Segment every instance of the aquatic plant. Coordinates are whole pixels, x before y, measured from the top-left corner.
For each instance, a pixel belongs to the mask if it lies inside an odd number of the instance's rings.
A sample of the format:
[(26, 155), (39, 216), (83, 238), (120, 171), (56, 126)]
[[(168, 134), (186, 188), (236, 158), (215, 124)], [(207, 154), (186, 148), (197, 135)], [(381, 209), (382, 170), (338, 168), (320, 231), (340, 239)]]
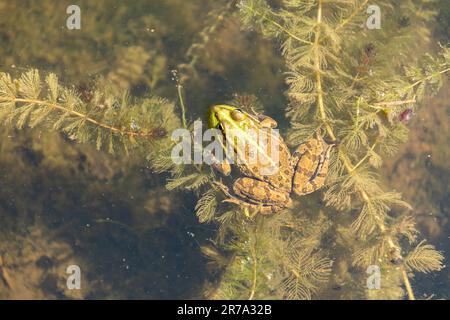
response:
[[(46, 298), (94, 297), (131, 299), (135, 298), (180, 297), (195, 294), (198, 290), (190, 284), (191, 289), (178, 285), (172, 287), (174, 282), (184, 281), (185, 277), (198, 278), (196, 273), (201, 266), (201, 259), (188, 260), (201, 253), (196, 244), (187, 245), (185, 228), (190, 228), (196, 222), (194, 217), (185, 216), (179, 206), (194, 206), (178, 199), (175, 193), (169, 195), (161, 184), (164, 178), (149, 174), (147, 157), (151, 158), (170, 145), (170, 131), (181, 126), (172, 104), (161, 98), (135, 99), (125, 93), (103, 86), (104, 81), (82, 91), (61, 85), (54, 75), (31, 70), (13, 78), (4, 74), (0, 75), (2, 85), (0, 102), (3, 113), (1, 133), (1, 173), (3, 184), (0, 195), (1, 244), (0, 255), (3, 259), (0, 274), (9, 280), (0, 285), (1, 296), (5, 298), (24, 297)], [(61, 289), (65, 282), (52, 274), (64, 275), (68, 260), (60, 258), (62, 248), (69, 248), (75, 263), (81, 267), (89, 285), (75, 295)], [(51, 247), (46, 251), (36, 250), (31, 256), (27, 250), (16, 255), (16, 248), (35, 247), (47, 241), (58, 244), (60, 250), (56, 259)], [(195, 260), (198, 267), (176, 270), (180, 280), (167, 279), (162, 275), (181, 263), (189, 265)], [(21, 280), (30, 269), (38, 278), (30, 279), (28, 290), (21, 290)], [(160, 257), (172, 253), (169, 245), (183, 241), (177, 256), (165, 260)], [(11, 101), (17, 99), (31, 99), (23, 91), (31, 92), (33, 87), (40, 89), (33, 102)], [(34, 108), (19, 128), (19, 119), (32, 104)], [(111, 112), (123, 115), (113, 121), (108, 118)], [(16, 111), (8, 114), (7, 108), (13, 103)], [(129, 136), (135, 134), (137, 142), (129, 142)], [(57, 92), (58, 99), (50, 98), (50, 92)], [(97, 145), (99, 130), (104, 140)], [(41, 267), (40, 258), (50, 262)], [(38, 112), (43, 118), (34, 122)], [(168, 223), (172, 220), (184, 222), (178, 224)], [(145, 283), (159, 284), (150, 288)], [(91, 146), (81, 143), (85, 138)], [(38, 230), (36, 237), (29, 234)], [(98, 97), (97, 108), (93, 105)], [(195, 282), (201, 285), (201, 279)]]
[[(234, 211), (217, 213), (217, 200), (207, 191), (199, 201), (197, 211), (201, 221), (216, 221), (219, 225), (219, 234), (216, 245), (231, 256), (216, 289), (210, 292), (213, 298), (309, 298), (319, 293), (318, 297), (347, 298), (403, 298), (405, 290), (410, 300), (415, 298), (410, 279), (413, 271), (428, 272), (442, 269), (443, 256), (431, 246), (418, 241), (414, 221), (408, 212), (411, 208), (397, 192), (385, 191), (376, 170), (382, 165), (383, 159), (395, 153), (399, 145), (407, 139), (407, 128), (399, 115), (410, 108), (418, 108), (425, 95), (434, 93), (441, 87), (444, 74), (449, 72), (449, 49), (441, 48), (438, 58), (425, 53), (421, 57), (411, 48), (412, 41), (422, 41), (424, 47), (429, 41), (429, 21), (435, 15), (432, 10), (408, 0), (394, 7), (389, 0), (379, 4), (383, 11), (383, 29), (374, 31), (365, 27), (367, 1), (285, 1), (281, 8), (275, 9), (262, 0), (240, 1), (239, 7), (243, 24), (280, 43), (282, 53), (286, 61), (289, 104), (285, 112), (292, 125), (288, 135), (291, 145), (298, 145), (320, 129), (329, 141), (339, 143), (332, 156), (327, 188), (323, 197), (325, 208), (321, 208), (321, 202), (302, 199), (308, 203), (272, 218), (257, 217), (255, 221), (243, 221), (242, 215)], [(371, 290), (366, 284), (368, 266), (377, 266), (381, 271), (383, 284), (380, 290)], [(218, 253), (208, 248), (207, 253), (216, 260)]]
[[(289, 135), (291, 143), (295, 145), (309, 137), (318, 129), (322, 130), (330, 141), (338, 141), (339, 145), (334, 152), (328, 186), (324, 196), (325, 204), (347, 215), (333, 223), (336, 232), (332, 254), (334, 264), (331, 286), (345, 287), (336, 296), (399, 298), (403, 295), (398, 286), (403, 286), (412, 300), (414, 296), (409, 279), (409, 274), (412, 270), (423, 272), (442, 269), (442, 255), (434, 250), (433, 246), (425, 245), (421, 242), (410, 250), (401, 247), (402, 239), (407, 239), (412, 246), (416, 240), (416, 232), (413, 221), (406, 215), (389, 213), (392, 207), (409, 207), (400, 197), (398, 193), (384, 191), (375, 170), (381, 166), (383, 158), (396, 152), (398, 145), (407, 138), (407, 129), (397, 116), (406, 109), (419, 106), (426, 93), (435, 93), (442, 83), (442, 75), (449, 71), (450, 51), (446, 48), (441, 49), (441, 56), (436, 58), (426, 55), (419, 59), (417, 52), (411, 49), (411, 41), (417, 41), (417, 34), (422, 42), (429, 41), (427, 23), (433, 16), (433, 12), (411, 1), (404, 1), (393, 8), (391, 1), (378, 2), (383, 14), (381, 30), (372, 31), (365, 27), (367, 1), (284, 1), (283, 9), (275, 10), (261, 0), (250, 0), (240, 2), (240, 10), (244, 24), (261, 32), (266, 36), (279, 40), (289, 70), (287, 80), (289, 87), (287, 94), (291, 101), (285, 113), (293, 125)], [(369, 265), (378, 265), (384, 275), (382, 290), (364, 290), (365, 281), (358, 282), (358, 269), (364, 272)], [(411, 23), (404, 27), (401, 22), (405, 16)]]
[[(110, 87), (89, 88), (81, 92), (61, 86), (56, 75), (49, 73), (43, 81), (37, 69), (23, 73), (18, 79), (12, 79), (10, 75), (5, 73), (0, 74), (0, 119), (7, 123), (11, 123), (20, 129), (26, 126), (32, 128), (40, 126), (62, 131), (71, 139), (80, 142), (94, 142), (98, 149), (106, 149), (111, 153), (118, 151), (128, 154), (131, 149), (138, 147), (142, 150), (154, 149), (156, 144), (167, 145), (168, 131), (179, 126), (179, 121), (173, 115), (175, 106), (166, 100), (156, 97), (133, 101), (127, 92), (114, 91)], [(139, 144), (135, 141), (141, 137)]]

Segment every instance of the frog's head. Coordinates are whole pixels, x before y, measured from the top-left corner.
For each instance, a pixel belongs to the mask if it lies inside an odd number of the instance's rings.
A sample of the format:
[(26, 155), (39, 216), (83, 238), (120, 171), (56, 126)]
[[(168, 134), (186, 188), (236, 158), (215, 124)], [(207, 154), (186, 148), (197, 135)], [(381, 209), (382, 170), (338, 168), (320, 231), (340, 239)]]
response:
[[(226, 105), (216, 105), (209, 108), (208, 113), (208, 117), (209, 127), (220, 130), (225, 138), (227, 145), (222, 144), (226, 153), (230, 151), (230, 146), (236, 155), (241, 166), (251, 166), (252, 170), (259, 168), (265, 172), (273, 172), (273, 169), (279, 170), (278, 157), (280, 139), (275, 130), (267, 130), (267, 129), (276, 127), (276, 122), (270, 118), (261, 121), (258, 117), (248, 113), (237, 107)], [(267, 142), (260, 144), (261, 141)]]
[(232, 129), (236, 129), (245, 130), (252, 126), (255, 121), (252, 116), (240, 109), (236, 107), (228, 105), (216, 105), (209, 108), (207, 118), (208, 116), (208, 123), (210, 128), (215, 128), (221, 130), (224, 134), (226, 130)]

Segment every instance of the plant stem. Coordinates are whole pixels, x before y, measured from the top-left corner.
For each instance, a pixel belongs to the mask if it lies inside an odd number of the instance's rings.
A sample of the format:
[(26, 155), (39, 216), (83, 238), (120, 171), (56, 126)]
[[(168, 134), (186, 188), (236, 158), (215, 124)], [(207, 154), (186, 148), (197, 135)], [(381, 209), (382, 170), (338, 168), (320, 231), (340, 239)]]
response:
[(362, 4), (355, 9), (350, 16), (342, 21), (335, 29), (335, 31), (337, 31), (339, 30), (349, 23), (361, 10), (368, 2), (368, 0), (365, 0)]
[(182, 116), (182, 122), (183, 128), (187, 129), (186, 114), (186, 110), (184, 102), (182, 93), (182, 89), (183, 87), (179, 84), (177, 84), (178, 97), (179, 97), (180, 104)]
[(365, 156), (354, 166), (353, 167), (351, 171), (353, 172), (355, 170), (361, 165), (365, 162), (365, 160), (369, 158), (370, 156), (370, 152), (374, 150), (377, 144), (377, 141), (375, 141), (369, 149), (369, 150)]
[[(318, 0), (317, 17), (317, 30), (315, 34), (315, 40), (314, 44), (315, 54), (314, 60), (316, 72), (317, 101), (320, 116), (323, 123), (325, 124), (328, 135), (335, 141), (336, 137), (328, 121), (323, 100), (321, 69), (319, 53), (320, 26), (322, 19), (322, 0)], [(344, 166), (349, 174), (353, 173), (355, 169), (359, 166), (361, 162), (354, 166), (348, 158), (343, 154), (339, 152), (339, 156), (343, 162)], [(385, 220), (379, 217), (375, 217), (379, 229), (382, 234), (386, 231)], [(365, 190), (358, 188), (358, 190), (363, 200), (367, 203), (371, 203), (371, 198)], [(413, 296), (412, 288), (407, 277), (403, 279), (410, 296)], [(394, 242), (392, 238), (388, 236), (388, 244), (390, 248), (398, 249), (398, 246)], [(371, 147), (374, 148), (375, 144)]]
[(432, 74), (428, 76), (425, 78), (421, 79), (410, 85), (405, 88), (407, 90), (411, 89), (423, 82), (431, 79), (441, 74), (443, 74), (450, 71), (450, 68), (446, 68), (446, 69), (440, 71)]
[(414, 99), (411, 99), (403, 101), (397, 101), (385, 102), (375, 103), (374, 106), (397, 106), (406, 104), (415, 103), (416, 101), (415, 97)]
[(413, 290), (406, 272), (404, 268), (402, 268), (402, 273), (403, 281), (405, 285), (408, 295), (409, 300), (415, 300), (415, 298)]
[(153, 133), (139, 132), (125, 130), (102, 123), (90, 117), (85, 114), (72, 110), (57, 104), (42, 100), (19, 98), (13, 97), (8, 99), (2, 98), (0, 101), (2, 102), (6, 102), (23, 103), (32, 104), (50, 107), (56, 110), (61, 111), (65, 113), (68, 113), (76, 117), (84, 119), (84, 120), (104, 129), (106, 129), (118, 134), (131, 136), (146, 137), (153, 137), (154, 135)]
[(251, 291), (248, 300), (253, 300), (255, 294), (257, 281), (257, 256), (256, 252), (257, 238), (257, 229), (258, 223), (256, 223), (254, 233), (254, 237), (255, 237), (253, 245), (251, 249), (251, 252), (253, 261), (253, 265), (252, 284)]
[(318, 0), (317, 21), (317, 29), (315, 33), (314, 46), (314, 50), (315, 54), (314, 57), (314, 61), (316, 77), (317, 103), (321, 118), (324, 124), (328, 134), (333, 141), (337, 140), (332, 129), (328, 123), (323, 100), (322, 81), (321, 70), (319, 50), (319, 42), (321, 33), (322, 11), (322, 0)]
[(359, 79), (358, 80), (360, 73), (360, 72), (359, 70), (353, 79), (352, 83), (350, 87), (350, 90), (352, 90), (356, 83)]

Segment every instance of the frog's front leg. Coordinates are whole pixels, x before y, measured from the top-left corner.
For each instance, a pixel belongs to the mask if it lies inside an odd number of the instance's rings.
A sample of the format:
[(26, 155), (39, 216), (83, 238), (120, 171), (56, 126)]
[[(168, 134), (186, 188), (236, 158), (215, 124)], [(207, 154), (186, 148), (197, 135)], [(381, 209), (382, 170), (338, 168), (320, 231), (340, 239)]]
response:
[(294, 168), (293, 189), (294, 192), (299, 195), (305, 195), (313, 192), (321, 188), (324, 184), (328, 170), (329, 162), (329, 157), (331, 149), (334, 145), (327, 145), (320, 136), (318, 138), (314, 138), (299, 146), (292, 156), (292, 163)]
[(223, 175), (225, 176), (229, 176), (231, 172), (231, 166), (228, 160), (226, 159), (222, 160), (224, 161), (219, 161), (215, 156), (211, 155), (210, 154), (211, 160), (211, 165), (212, 167)]

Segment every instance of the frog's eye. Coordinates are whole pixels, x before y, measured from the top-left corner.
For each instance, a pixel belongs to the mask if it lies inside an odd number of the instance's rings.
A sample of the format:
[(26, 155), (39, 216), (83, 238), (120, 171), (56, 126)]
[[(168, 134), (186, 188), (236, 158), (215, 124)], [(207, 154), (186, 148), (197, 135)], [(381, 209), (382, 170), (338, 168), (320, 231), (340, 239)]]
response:
[(236, 121), (241, 121), (245, 119), (245, 115), (241, 109), (236, 109), (231, 112), (231, 118)]
[(222, 131), (224, 131), (224, 128), (222, 124), (220, 122), (217, 126), (217, 130), (218, 129)]

